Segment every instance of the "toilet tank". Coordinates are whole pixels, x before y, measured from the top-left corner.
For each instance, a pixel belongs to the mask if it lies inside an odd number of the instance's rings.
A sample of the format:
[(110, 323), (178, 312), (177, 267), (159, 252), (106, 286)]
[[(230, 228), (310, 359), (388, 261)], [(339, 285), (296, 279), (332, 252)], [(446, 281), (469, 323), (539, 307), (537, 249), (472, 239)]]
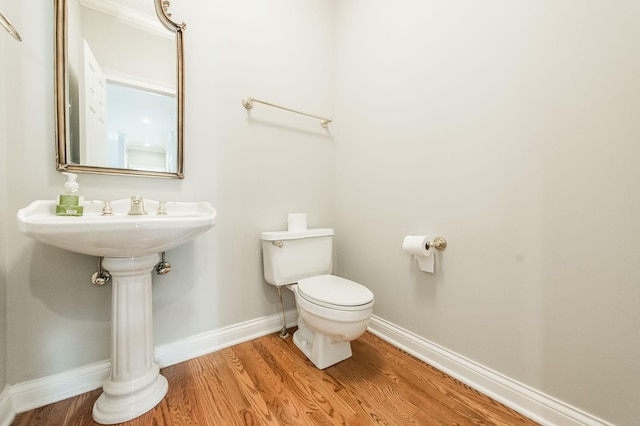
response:
[(321, 228), (323, 229), (309, 229), (305, 231), (290, 232), (286, 231), (261, 232), (264, 273), (265, 280), (272, 285), (281, 286), (295, 283), (304, 278), (331, 273), (333, 261), (333, 229)]

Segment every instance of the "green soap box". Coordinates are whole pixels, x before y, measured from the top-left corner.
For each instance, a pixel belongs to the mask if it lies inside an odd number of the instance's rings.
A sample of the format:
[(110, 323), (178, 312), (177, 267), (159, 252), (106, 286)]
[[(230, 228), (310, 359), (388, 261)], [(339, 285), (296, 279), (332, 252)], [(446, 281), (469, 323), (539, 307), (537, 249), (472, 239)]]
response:
[(83, 214), (83, 206), (56, 205), (56, 215), (61, 216), (82, 216)]

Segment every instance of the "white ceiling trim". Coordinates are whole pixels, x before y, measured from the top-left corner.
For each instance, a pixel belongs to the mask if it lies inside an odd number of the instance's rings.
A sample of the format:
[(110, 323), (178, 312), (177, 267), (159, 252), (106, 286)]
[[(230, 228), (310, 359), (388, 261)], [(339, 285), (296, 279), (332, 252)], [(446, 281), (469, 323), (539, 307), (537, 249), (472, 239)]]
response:
[(78, 0), (81, 6), (113, 17), (127, 22), (144, 30), (172, 39), (175, 35), (166, 29), (155, 15), (153, 17), (138, 11), (109, 0)]

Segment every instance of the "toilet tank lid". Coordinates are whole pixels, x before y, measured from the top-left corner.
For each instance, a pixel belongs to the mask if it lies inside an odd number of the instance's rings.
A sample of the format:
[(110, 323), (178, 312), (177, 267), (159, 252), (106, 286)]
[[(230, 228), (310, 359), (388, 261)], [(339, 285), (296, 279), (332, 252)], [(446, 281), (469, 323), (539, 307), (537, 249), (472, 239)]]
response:
[(325, 236), (330, 236), (334, 235), (334, 230), (329, 228), (319, 228), (315, 229), (308, 229), (305, 231), (296, 231), (292, 232), (286, 231), (270, 231), (261, 233), (261, 240), (266, 241), (272, 241), (287, 240), (305, 238)]

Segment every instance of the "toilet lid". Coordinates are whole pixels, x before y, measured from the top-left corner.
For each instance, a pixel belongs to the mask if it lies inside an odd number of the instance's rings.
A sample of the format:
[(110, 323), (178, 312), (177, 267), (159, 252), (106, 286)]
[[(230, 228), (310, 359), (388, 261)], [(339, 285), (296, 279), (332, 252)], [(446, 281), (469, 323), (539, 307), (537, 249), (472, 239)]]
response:
[(374, 295), (369, 289), (358, 283), (339, 277), (332, 275), (321, 275), (300, 280), (297, 285), (299, 294), (310, 302), (326, 306), (354, 307), (368, 304), (374, 301)]

